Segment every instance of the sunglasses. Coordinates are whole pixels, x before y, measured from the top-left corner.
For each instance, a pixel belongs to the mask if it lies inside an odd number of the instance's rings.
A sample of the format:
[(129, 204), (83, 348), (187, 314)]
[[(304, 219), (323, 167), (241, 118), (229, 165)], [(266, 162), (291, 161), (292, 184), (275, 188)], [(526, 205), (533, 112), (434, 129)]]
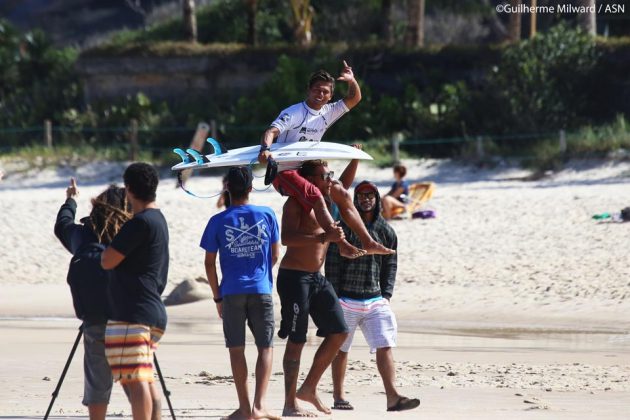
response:
[(334, 178), (334, 171), (328, 171), (330, 172), (326, 172), (319, 175), (323, 181), (332, 181)]
[(370, 200), (375, 198), (376, 196), (375, 192), (368, 192), (364, 193), (358, 192), (357, 195), (358, 198), (365, 198), (370, 199)]

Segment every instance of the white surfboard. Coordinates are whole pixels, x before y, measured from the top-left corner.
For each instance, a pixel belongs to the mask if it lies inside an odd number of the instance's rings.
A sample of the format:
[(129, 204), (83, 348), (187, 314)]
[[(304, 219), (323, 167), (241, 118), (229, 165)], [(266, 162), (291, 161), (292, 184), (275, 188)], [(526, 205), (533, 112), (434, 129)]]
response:
[[(295, 142), (293, 143), (274, 143), (271, 147), (271, 153), (276, 162), (302, 161), (319, 159), (326, 160), (334, 160), (338, 159), (347, 160), (357, 159), (364, 160), (374, 160), (369, 154), (351, 146), (328, 142)], [(215, 149), (215, 153), (202, 157), (199, 153), (195, 155), (194, 151), (186, 153), (179, 149), (174, 150), (180, 155), (184, 161), (172, 167), (173, 172), (182, 170), (234, 166), (241, 166), (256, 163), (260, 149), (259, 145), (237, 148), (224, 153), (217, 153), (218, 143), (213, 139), (208, 139)]]

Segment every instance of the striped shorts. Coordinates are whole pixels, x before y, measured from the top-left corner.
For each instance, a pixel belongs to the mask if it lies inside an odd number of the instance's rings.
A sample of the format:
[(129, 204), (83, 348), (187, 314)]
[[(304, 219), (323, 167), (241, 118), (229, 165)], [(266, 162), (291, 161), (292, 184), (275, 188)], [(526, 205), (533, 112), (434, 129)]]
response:
[(145, 325), (114, 321), (110, 321), (107, 325), (105, 335), (105, 351), (108, 362), (111, 368), (114, 381), (118, 381), (122, 384), (133, 382), (153, 382), (153, 353), (157, 347), (157, 344), (164, 332), (163, 330)]
[(344, 298), (339, 299), (349, 331), (349, 335), (343, 344), (340, 350), (347, 353), (350, 350), (357, 327), (360, 327), (372, 354), (379, 348), (396, 347), (397, 329), (397, 322), (388, 300), (379, 297), (366, 300), (359, 300)]

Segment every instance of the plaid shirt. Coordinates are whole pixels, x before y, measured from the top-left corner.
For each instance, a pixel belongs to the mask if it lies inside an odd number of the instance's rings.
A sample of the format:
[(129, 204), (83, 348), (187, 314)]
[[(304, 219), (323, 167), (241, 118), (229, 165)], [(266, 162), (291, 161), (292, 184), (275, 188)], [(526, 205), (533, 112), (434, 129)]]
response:
[[(338, 296), (356, 299), (367, 299), (379, 296), (390, 299), (393, 293), (397, 268), (397, 254), (389, 255), (370, 255), (352, 259), (341, 257), (336, 243), (331, 243), (326, 257), (325, 268), (326, 277), (332, 284)], [(397, 250), (397, 237), (395, 231), (379, 214), (374, 222), (366, 225), (368, 231), (374, 240), (391, 249)], [(360, 248), (361, 243), (356, 235), (342, 222), (347, 241)]]

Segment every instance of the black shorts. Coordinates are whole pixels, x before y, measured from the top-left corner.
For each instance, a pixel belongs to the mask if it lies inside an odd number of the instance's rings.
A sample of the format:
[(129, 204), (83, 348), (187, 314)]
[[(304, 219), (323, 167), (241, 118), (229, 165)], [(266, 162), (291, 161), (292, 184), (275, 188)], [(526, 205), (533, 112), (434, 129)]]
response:
[(277, 279), (277, 288), (281, 303), (281, 322), (278, 336), (283, 339), (288, 337), (292, 343), (305, 343), (308, 326), (308, 315), (310, 315), (318, 329), (317, 336), (325, 337), (331, 334), (348, 332), (348, 328), (345, 322), (343, 312), (331, 283), (322, 275), (318, 271), (314, 273), (280, 268)]
[(273, 306), (273, 302), (271, 294), (237, 294), (223, 296), (222, 314), (224, 335), (227, 348), (245, 346), (245, 338), (246, 322), (254, 337), (255, 341), (257, 347), (265, 348), (273, 346), (274, 319)]

